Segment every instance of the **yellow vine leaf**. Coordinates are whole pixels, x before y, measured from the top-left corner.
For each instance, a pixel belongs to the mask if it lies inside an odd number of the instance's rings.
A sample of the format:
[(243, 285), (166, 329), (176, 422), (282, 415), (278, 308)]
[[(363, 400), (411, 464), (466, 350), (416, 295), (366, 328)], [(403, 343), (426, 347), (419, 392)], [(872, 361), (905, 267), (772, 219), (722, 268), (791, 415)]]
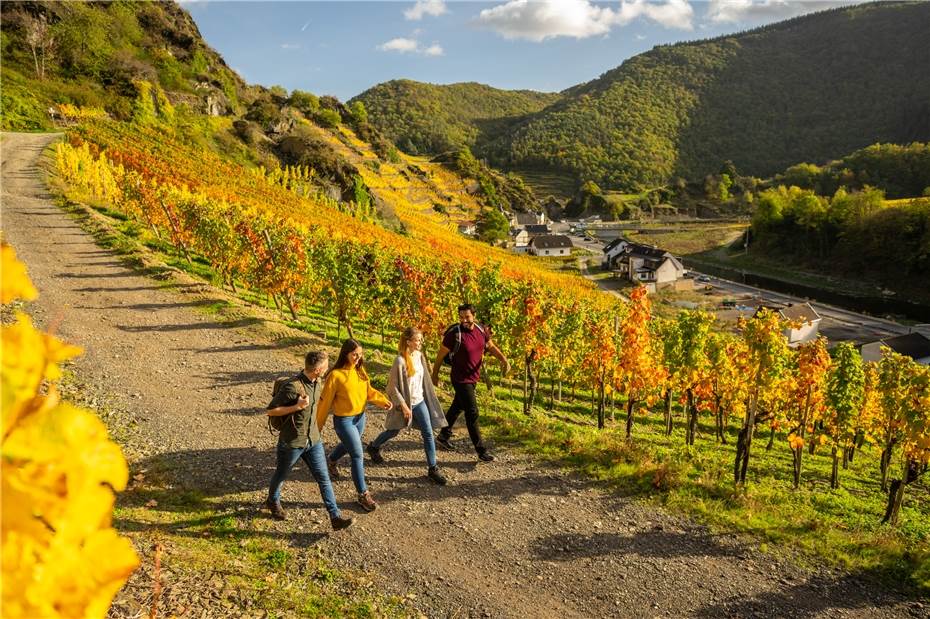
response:
[(0, 264), (0, 303), (6, 304), (18, 299), (29, 301), (37, 298), (37, 292), (28, 276), (24, 265), (17, 260), (15, 251), (9, 244), (3, 243), (0, 247), (0, 253), (2, 253), (2, 264)]
[[(131, 543), (118, 535), (111, 525), (114, 491), (124, 490), (128, 479), (128, 467), (119, 447), (108, 438), (106, 427), (93, 413), (60, 401), (54, 384), (45, 383), (61, 376), (58, 363), (79, 354), (81, 350), (35, 329), (29, 317), (18, 312), (15, 323), (1, 327), (2, 355), (2, 466), (0, 470), (2, 571), (0, 598), (4, 617), (47, 617), (52, 618), (105, 617), (113, 597), (139, 563)], [(5, 244), (3, 248), (3, 302), (36, 297), (24, 267)]]

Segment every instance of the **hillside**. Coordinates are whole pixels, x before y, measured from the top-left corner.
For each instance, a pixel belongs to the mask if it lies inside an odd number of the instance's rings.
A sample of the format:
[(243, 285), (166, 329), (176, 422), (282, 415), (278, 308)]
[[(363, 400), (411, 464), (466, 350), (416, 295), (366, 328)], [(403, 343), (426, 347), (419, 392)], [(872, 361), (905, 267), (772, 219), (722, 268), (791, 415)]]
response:
[(481, 141), (505, 132), (518, 119), (541, 110), (559, 99), (559, 94), (522, 90), (508, 91), (473, 82), (442, 85), (423, 83), (410, 80), (394, 80), (378, 85), (360, 94), (349, 102), (361, 101), (378, 128), (406, 152), (414, 154), (423, 153), (438, 153), (459, 148), (463, 146), (474, 147)]
[(4, 129), (27, 130), (50, 129), (54, 123), (47, 113), (49, 106), (64, 104), (101, 109), (122, 121), (131, 118), (140, 80), (156, 84), (171, 94), (174, 103), (183, 103), (191, 113), (225, 116), (236, 113), (252, 100), (258, 91), (248, 87), (217, 53), (204, 42), (191, 16), (175, 3), (125, 3), (6, 2), (2, 4), (2, 125)]
[[(273, 170), (288, 166), (302, 166), (312, 171), (307, 181), (317, 191), (336, 201), (342, 211), (375, 219), (390, 228), (399, 226), (392, 209), (361, 178), (372, 179), (375, 187), (391, 183), (380, 177), (379, 162), (367, 161), (365, 171), (356, 167), (364, 162), (333, 146), (339, 140), (349, 147), (346, 128), (382, 162), (407, 167), (391, 143), (368, 122), (364, 106), (357, 102), (348, 107), (333, 97), (246, 84), (203, 39), (189, 14), (174, 3), (96, 3), (24, 2), (3, 4), (2, 129), (22, 131), (43, 130), (96, 117), (145, 125), (157, 121), (170, 125), (181, 139), (251, 167)], [(508, 178), (479, 163), (467, 170), (450, 160), (445, 167), (461, 198), (431, 194), (432, 188), (423, 190), (444, 222), (473, 220), (483, 207), (531, 210), (538, 208), (532, 191), (515, 178)], [(423, 170), (411, 169), (412, 183), (427, 183)]]
[[(876, 142), (905, 143), (930, 140), (930, 51), (925, 36), (930, 27), (930, 3), (879, 3), (820, 12), (732, 36), (660, 47), (630, 59), (599, 78), (564, 91), (561, 98), (542, 111), (529, 114), (506, 130), (487, 131), (478, 123), (471, 123), (477, 154), (508, 170), (565, 174), (578, 180), (593, 180), (606, 189), (643, 190), (680, 177), (694, 181), (719, 170), (723, 162), (730, 159), (741, 173), (765, 178), (799, 161), (825, 162)], [(469, 114), (446, 100), (444, 114), (466, 118)], [(372, 123), (382, 128), (394, 120), (372, 111)]]

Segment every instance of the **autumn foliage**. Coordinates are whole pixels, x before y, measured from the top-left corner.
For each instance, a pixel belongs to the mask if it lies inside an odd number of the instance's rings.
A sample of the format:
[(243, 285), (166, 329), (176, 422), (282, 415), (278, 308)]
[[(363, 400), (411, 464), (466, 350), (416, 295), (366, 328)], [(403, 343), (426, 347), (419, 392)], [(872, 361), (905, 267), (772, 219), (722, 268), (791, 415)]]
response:
[[(139, 562), (130, 543), (110, 526), (115, 492), (126, 488), (128, 469), (119, 447), (108, 438), (105, 425), (91, 412), (61, 402), (54, 381), (60, 377), (59, 363), (80, 354), (80, 350), (36, 329), (27, 315), (16, 311), (14, 323), (2, 327), (2, 578), (2, 604), (4, 617), (104, 617), (112, 599)], [(37, 293), (12, 248), (4, 243), (2, 247), (2, 304), (34, 299)]]

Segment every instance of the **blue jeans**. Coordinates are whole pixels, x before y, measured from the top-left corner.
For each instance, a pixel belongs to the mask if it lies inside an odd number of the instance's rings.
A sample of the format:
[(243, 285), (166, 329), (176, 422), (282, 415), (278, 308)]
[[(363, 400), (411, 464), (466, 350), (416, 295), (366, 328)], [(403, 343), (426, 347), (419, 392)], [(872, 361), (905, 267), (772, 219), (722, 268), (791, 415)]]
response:
[(315, 445), (309, 445), (305, 448), (290, 448), (285, 444), (279, 443), (277, 449), (277, 468), (270, 482), (269, 495), (269, 500), (277, 503), (280, 499), (281, 488), (289, 472), (298, 459), (302, 459), (306, 463), (318, 485), (325, 506), (331, 518), (341, 516), (326, 466), (323, 443), (319, 442)]
[[(436, 466), (436, 452), (429, 411), (425, 401), (424, 401), (412, 407), (412, 411), (413, 417), (419, 427), (423, 441), (424, 449), (428, 466), (432, 467)], [(374, 448), (379, 449), (387, 442), (399, 434), (400, 429), (384, 430), (371, 444)]]
[(351, 459), (351, 472), (353, 481), (358, 493), (362, 494), (367, 491), (367, 487), (364, 474), (364, 465), (362, 439), (365, 427), (366, 414), (363, 412), (353, 416), (333, 416), (335, 431), (341, 442), (329, 453), (329, 460), (335, 462), (348, 452)]

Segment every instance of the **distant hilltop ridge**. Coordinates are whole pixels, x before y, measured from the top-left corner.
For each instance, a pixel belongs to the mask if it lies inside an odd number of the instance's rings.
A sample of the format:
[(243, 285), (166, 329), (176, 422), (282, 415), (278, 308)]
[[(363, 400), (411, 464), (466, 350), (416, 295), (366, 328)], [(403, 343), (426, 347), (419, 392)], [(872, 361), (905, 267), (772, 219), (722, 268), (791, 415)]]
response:
[(382, 83), (353, 98), (366, 104), (371, 122), (402, 149), (432, 153), (466, 145), (495, 166), (516, 171), (545, 171), (593, 181), (608, 189), (643, 190), (679, 177), (694, 181), (718, 170), (729, 159), (742, 174), (767, 177), (799, 161), (824, 162), (876, 142), (904, 144), (930, 141), (930, 24), (930, 2), (865, 4), (815, 13), (741, 33), (703, 41), (661, 46), (631, 58), (598, 78), (554, 94), (502, 90), (475, 83), (436, 85), (403, 80)]

